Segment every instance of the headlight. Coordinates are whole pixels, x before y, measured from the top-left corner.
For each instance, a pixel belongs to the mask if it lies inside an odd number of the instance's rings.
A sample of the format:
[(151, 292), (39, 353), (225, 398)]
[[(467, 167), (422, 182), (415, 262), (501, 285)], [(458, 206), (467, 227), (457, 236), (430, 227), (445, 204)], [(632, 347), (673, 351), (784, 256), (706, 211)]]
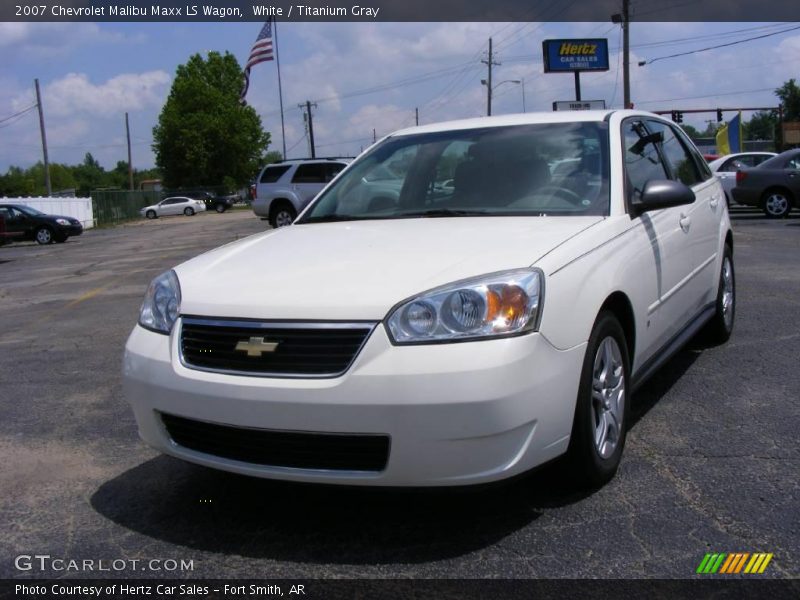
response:
[(534, 331), (538, 328), (544, 289), (543, 273), (538, 269), (522, 269), (491, 274), (461, 281), (434, 289), (406, 301), (393, 309), (387, 320), (387, 327), (394, 343), (431, 343), (491, 338), (518, 334)]
[(57, 218), (56, 221), (57, 224), (64, 226), (69, 226), (70, 224), (69, 220), (62, 218)]
[(170, 270), (158, 276), (150, 283), (140, 310), (139, 324), (144, 327), (153, 331), (168, 334), (177, 319), (180, 309), (181, 296), (179, 283), (176, 274)]

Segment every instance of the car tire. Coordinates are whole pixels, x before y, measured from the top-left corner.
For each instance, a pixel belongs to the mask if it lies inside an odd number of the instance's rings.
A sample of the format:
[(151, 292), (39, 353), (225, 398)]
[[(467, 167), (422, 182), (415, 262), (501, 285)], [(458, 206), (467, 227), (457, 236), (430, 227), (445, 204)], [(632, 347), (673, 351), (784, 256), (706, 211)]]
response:
[(762, 208), (768, 218), (778, 219), (787, 217), (791, 211), (792, 205), (792, 199), (788, 193), (784, 190), (778, 189), (769, 189), (762, 196), (761, 202)]
[(49, 227), (43, 226), (37, 229), (35, 233), (35, 238), (38, 244), (42, 245), (46, 245), (52, 243), (54, 239), (53, 231)]
[(195, 213), (194, 209), (190, 208), (192, 207), (188, 207), (183, 210), (185, 215), (190, 217), (194, 215)]
[(221, 214), (225, 212), (226, 210), (226, 206), (223, 204), (217, 204), (215, 207), (216, 212)]
[(589, 339), (582, 369), (572, 431), (567, 455), (571, 476), (581, 488), (595, 488), (607, 483), (617, 471), (625, 444), (631, 392), (630, 367), (626, 338), (620, 322), (612, 312), (603, 311), (598, 316)]
[(269, 221), (272, 227), (277, 229), (277, 228), (291, 225), (297, 215), (297, 214), (293, 207), (287, 203), (283, 202), (273, 207), (270, 213)]
[(154, 219), (157, 217), (157, 213), (153, 210), (148, 210), (146, 213), (146, 218), (150, 219)]
[(727, 342), (731, 335), (734, 326), (736, 298), (735, 287), (735, 274), (732, 249), (727, 243), (724, 248), (720, 272), (717, 297), (715, 303), (715, 314), (705, 327), (705, 337), (711, 344), (721, 344)]

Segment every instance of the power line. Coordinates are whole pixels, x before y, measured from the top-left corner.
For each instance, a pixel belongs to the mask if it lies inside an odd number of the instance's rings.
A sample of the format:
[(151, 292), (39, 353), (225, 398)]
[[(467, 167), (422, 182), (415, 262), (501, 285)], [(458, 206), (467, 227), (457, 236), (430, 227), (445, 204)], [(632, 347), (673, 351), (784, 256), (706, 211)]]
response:
[(731, 96), (768, 91), (774, 91), (777, 87), (771, 87), (767, 88), (762, 88), (750, 90), (744, 90), (733, 92), (726, 92), (695, 96), (687, 97), (674, 98), (654, 100), (650, 100), (638, 101), (637, 104), (652, 104), (677, 101), (709, 98), (713, 98), (719, 96)]
[(786, 29), (736, 41), (709, 47), (694, 50), (656, 58), (640, 62), (639, 65), (642, 66), (661, 60), (683, 56), (694, 54), (720, 48), (727, 47), (751, 41), (785, 33), (800, 29), (800, 26), (790, 28)]
[(38, 106), (35, 102), (34, 104), (11, 115), (0, 119), (0, 123), (3, 123), (12, 119), (23, 115), (28, 112), (33, 110)]

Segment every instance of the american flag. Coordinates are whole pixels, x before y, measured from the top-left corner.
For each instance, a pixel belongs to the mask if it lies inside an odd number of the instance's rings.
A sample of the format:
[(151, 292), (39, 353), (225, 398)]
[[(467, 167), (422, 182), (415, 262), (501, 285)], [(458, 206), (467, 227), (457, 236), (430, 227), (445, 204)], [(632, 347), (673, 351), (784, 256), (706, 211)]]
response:
[(249, 83), (250, 69), (254, 66), (262, 62), (274, 60), (272, 36), (272, 20), (270, 19), (263, 26), (252, 48), (248, 59), (244, 69), (244, 84), (240, 96), (240, 102), (245, 105), (245, 97), (249, 88)]

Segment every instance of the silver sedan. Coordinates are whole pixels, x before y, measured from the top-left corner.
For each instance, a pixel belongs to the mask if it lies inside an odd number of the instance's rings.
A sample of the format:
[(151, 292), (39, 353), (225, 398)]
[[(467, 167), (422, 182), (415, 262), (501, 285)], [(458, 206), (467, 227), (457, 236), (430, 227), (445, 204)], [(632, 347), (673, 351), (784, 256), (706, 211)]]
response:
[(206, 210), (206, 206), (202, 201), (196, 200), (186, 197), (169, 197), (156, 204), (140, 209), (140, 214), (149, 219), (153, 219), (163, 216), (183, 214), (187, 216), (192, 216), (198, 212), (202, 212)]

